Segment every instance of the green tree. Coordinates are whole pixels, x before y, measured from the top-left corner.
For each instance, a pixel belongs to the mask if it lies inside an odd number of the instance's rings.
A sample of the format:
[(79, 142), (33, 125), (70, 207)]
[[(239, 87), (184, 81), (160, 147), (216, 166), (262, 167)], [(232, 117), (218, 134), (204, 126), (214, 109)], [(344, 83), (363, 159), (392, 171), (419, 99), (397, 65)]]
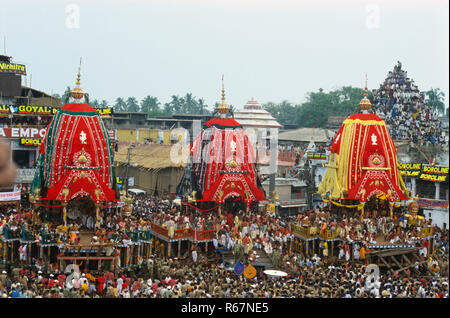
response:
[(295, 124), (296, 115), (298, 111), (298, 107), (293, 105), (289, 102), (287, 100), (283, 100), (282, 102), (278, 104), (271, 102), (262, 105), (263, 109), (267, 110), (270, 114), (276, 118), (279, 123), (284, 124)]
[(61, 98), (61, 100), (62, 104), (64, 105), (68, 103), (71, 96), (71, 89), (68, 85)]
[(184, 105), (184, 99), (179, 97), (178, 95), (173, 95), (171, 96), (172, 100), (170, 102), (165, 104), (164, 107), (165, 113), (166, 115), (175, 114), (179, 114), (183, 111)]
[(92, 100), (89, 105), (94, 108), (100, 108), (100, 104), (98, 100), (96, 99), (94, 100)]
[(127, 110), (129, 112), (139, 112), (140, 110), (139, 104), (136, 98), (134, 97), (129, 97), (126, 102)]
[(208, 112), (207, 106), (204, 101), (204, 99), (200, 98), (197, 102), (199, 110), (199, 114), (207, 114)]
[(157, 97), (155, 97), (148, 95), (141, 101), (141, 111), (147, 113), (149, 117), (153, 117), (164, 114), (163, 113), (163, 111), (159, 108), (160, 104)]
[(189, 114), (198, 114), (200, 110), (198, 106), (197, 100), (192, 96), (192, 93), (187, 93), (183, 99), (184, 101), (183, 109), (184, 113)]
[(103, 99), (100, 103), (100, 108), (108, 108), (109, 106), (108, 101), (104, 100)]
[(431, 88), (430, 90), (425, 92), (425, 94), (427, 97), (426, 102), (431, 106), (433, 110), (435, 110), (440, 114), (444, 114), (445, 110), (444, 97), (445, 99), (445, 93), (443, 92), (438, 88), (435, 89)]
[(118, 97), (115, 101), (115, 103), (113, 107), (114, 111), (119, 112), (123, 112), (127, 110), (127, 105), (124, 99), (120, 97)]
[(296, 122), (300, 127), (316, 127), (325, 128), (329, 116), (343, 116), (345, 117), (357, 111), (359, 103), (363, 96), (363, 89), (350, 87), (343, 87), (325, 94), (322, 89), (317, 92), (312, 92), (308, 93), (306, 102), (300, 105), (297, 113)]

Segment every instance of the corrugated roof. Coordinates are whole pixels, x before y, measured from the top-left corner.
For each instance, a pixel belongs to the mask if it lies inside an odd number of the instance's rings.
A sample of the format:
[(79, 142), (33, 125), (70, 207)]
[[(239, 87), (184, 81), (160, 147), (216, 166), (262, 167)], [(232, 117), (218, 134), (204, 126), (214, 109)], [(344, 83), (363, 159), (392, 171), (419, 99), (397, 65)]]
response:
[(336, 134), (332, 130), (320, 128), (298, 128), (300, 129), (291, 130), (279, 133), (278, 138), (280, 140), (289, 141), (308, 142), (312, 141), (317, 142), (328, 142), (329, 138), (334, 136)]
[[(171, 150), (174, 145), (149, 144), (147, 145), (139, 145), (134, 148), (130, 150), (130, 165), (137, 165), (144, 168), (151, 169), (158, 169), (174, 167), (186, 167), (186, 164), (182, 162), (174, 162), (171, 158)], [(116, 153), (114, 158), (116, 163), (126, 163), (128, 150), (128, 145), (119, 146), (119, 151)]]

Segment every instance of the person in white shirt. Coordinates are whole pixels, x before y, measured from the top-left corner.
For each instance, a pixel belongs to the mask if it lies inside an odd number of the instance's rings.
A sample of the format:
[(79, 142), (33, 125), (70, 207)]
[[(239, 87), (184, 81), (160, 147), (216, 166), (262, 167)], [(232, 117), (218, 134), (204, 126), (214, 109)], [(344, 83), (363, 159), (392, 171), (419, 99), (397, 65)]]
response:
[(195, 250), (196, 249), (192, 250), (192, 254), (193, 262), (196, 263), (197, 261), (197, 256), (198, 258), (197, 251)]
[(117, 294), (120, 295), (122, 291), (123, 280), (122, 277), (119, 277), (117, 280)]

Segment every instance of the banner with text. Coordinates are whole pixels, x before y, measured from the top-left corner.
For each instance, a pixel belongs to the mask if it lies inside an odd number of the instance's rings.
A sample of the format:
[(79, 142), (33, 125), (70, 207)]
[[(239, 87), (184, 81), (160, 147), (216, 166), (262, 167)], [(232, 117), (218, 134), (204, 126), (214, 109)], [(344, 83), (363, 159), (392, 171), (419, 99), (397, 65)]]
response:
[(0, 64), (0, 73), (11, 73), (15, 74), (26, 75), (26, 69), (25, 65), (18, 64), (14, 63), (9, 63), (3, 62), (1, 63)]
[(15, 191), (17, 192), (0, 192), (0, 201), (17, 201), (21, 199), (21, 192), (19, 191)]
[[(0, 104), (0, 113), (6, 114), (15, 113), (13, 114), (34, 115), (54, 115), (59, 108), (58, 107), (44, 106), (33, 106), (27, 105), (29, 106), (21, 105), (17, 106), (5, 104)], [(113, 112), (113, 107), (107, 108), (94, 108), (100, 115), (105, 117), (107, 116), (111, 116)]]
[(429, 165), (425, 164), (415, 163), (398, 163), (398, 167), (401, 175), (405, 177), (416, 177), (420, 179), (425, 181), (440, 182), (444, 182), (448, 180), (449, 167), (442, 167)]
[(420, 208), (421, 207), (433, 207), (448, 208), (449, 204), (449, 201), (439, 200), (434, 200), (419, 198), (418, 203)]

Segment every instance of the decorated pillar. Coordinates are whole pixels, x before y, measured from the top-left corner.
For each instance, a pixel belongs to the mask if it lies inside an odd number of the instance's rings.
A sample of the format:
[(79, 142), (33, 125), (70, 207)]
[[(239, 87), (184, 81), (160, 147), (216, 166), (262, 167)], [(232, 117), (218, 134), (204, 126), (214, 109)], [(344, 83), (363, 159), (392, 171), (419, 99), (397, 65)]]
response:
[(170, 258), (171, 256), (171, 251), (172, 245), (170, 241), (168, 243), (167, 253), (167, 257)]
[(96, 212), (96, 217), (95, 228), (98, 229), (100, 228), (100, 219), (101, 217), (100, 212), (101, 214), (100, 209), (100, 202), (98, 201), (97, 200), (95, 204)]
[(64, 225), (67, 229), (67, 203), (65, 200), (62, 204), (63, 208), (63, 219)]
[(439, 200), (440, 196), (440, 184), (439, 182), (435, 182), (435, 200)]
[(6, 263), (7, 258), (7, 254), (8, 246), (6, 241), (2, 244), (3, 252), (3, 263)]
[(364, 211), (364, 207), (362, 207), (361, 210), (361, 220), (360, 218), (361, 224), (363, 222), (365, 210)]
[(415, 196), (416, 194), (416, 178), (411, 178), (411, 188), (412, 196)]
[(394, 204), (392, 203), (389, 204), (390, 212), (390, 218), (393, 219), (393, 210)]
[(150, 258), (152, 255), (153, 241), (153, 237), (150, 241), (149, 246), (149, 250), (148, 257)]
[(315, 239), (313, 239), (312, 242), (312, 253), (314, 256), (315, 252)]
[(180, 258), (181, 254), (181, 238), (178, 242), (178, 250), (177, 257)]
[(28, 244), (28, 250), (27, 248), (28, 256), (28, 264), (31, 264), (32, 262), (32, 255), (31, 251), (32, 247), (32, 243)]

